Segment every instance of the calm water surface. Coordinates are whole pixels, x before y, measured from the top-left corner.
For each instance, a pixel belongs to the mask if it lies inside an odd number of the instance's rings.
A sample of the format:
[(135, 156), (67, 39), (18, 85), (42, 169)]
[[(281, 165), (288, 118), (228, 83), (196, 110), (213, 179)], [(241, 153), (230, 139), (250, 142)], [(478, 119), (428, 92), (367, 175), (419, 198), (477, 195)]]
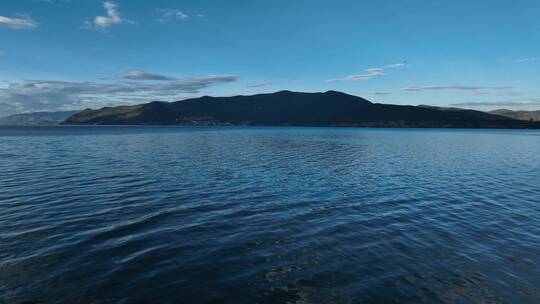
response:
[(0, 303), (440, 303), (540, 303), (540, 131), (499, 130), (417, 130), (309, 128), (159, 128), (137, 127), (55, 127), (51, 128), (0, 128)]

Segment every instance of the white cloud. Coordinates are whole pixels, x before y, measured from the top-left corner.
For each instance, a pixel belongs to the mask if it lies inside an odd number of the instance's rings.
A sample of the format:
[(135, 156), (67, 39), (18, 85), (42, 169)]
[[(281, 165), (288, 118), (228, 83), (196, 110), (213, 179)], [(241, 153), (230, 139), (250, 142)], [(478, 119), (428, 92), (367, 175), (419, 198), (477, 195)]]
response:
[(78, 82), (43, 80), (27, 80), (19, 82), (8, 82), (0, 87), (0, 116), (23, 112), (69, 110), (75, 110), (89, 107), (94, 108), (124, 104), (130, 104), (159, 99), (179, 100), (182, 94), (195, 94), (204, 89), (217, 85), (236, 81), (239, 77), (231, 75), (211, 75), (202, 77), (193, 77), (164, 82), (152, 83), (138, 81), (105, 83), (93, 82)]
[(325, 80), (328, 82), (347, 81), (351, 81), (368, 80), (374, 77), (384, 76), (384, 69), (380, 68), (369, 68), (371, 69), (366, 69), (364, 74), (355, 74), (346, 76), (342, 78), (332, 79)]
[(533, 62), (540, 61), (540, 57), (526, 57), (528, 58), (523, 58), (515, 59), (514, 62), (517, 63)]
[(128, 71), (121, 75), (121, 78), (132, 80), (151, 80), (164, 81), (175, 80), (175, 78), (170, 77), (159, 74), (146, 72), (144, 71), (138, 70), (134, 70), (132, 71)]
[(408, 67), (408, 64), (404, 63), (398, 63), (394, 64), (386, 65), (385, 68), (390, 69), (394, 69)]
[(171, 22), (175, 20), (179, 20), (186, 19), (190, 18), (190, 16), (182, 11), (178, 9), (158, 9), (157, 11), (160, 16), (155, 20), (163, 24), (165, 24)]
[(32, 19), (29, 15), (21, 14), (20, 14), (16, 16), (18, 17), (9, 18), (11, 17), (0, 16), (0, 27), (6, 27), (12, 29), (30, 29), (34, 28), (38, 26), (38, 23)]
[(135, 22), (122, 18), (118, 10), (118, 5), (111, 1), (106, 1), (102, 3), (108, 16), (96, 16), (93, 21), (87, 21), (84, 23), (85, 27), (94, 28), (103, 31), (107, 31), (108, 28), (113, 25), (126, 24), (132, 24)]
[(255, 83), (246, 85), (246, 87), (251, 88), (263, 87), (267, 86), (271, 86), (272, 84), (272, 82), (264, 82), (260, 83)]
[(384, 68), (374, 68), (366, 69), (364, 74), (356, 74), (350, 75), (340, 78), (334, 79), (330, 79), (326, 80), (327, 82), (350, 81), (368, 80), (374, 77), (384, 76), (385, 74), (385, 70), (388, 69), (394, 69), (407, 67), (408, 65), (404, 63), (395, 63), (397, 64), (392, 64), (384, 66)]
[(464, 90), (468, 91), (489, 90), (510, 90), (515, 88), (511, 86), (475, 86), (455, 85), (432, 85), (428, 86), (408, 86), (401, 89), (407, 91), (415, 91), (438, 90)]
[(366, 73), (367, 71), (369, 75), (376, 76), (380, 76), (384, 75), (384, 69), (382, 68), (369, 68), (371, 69), (366, 69)]

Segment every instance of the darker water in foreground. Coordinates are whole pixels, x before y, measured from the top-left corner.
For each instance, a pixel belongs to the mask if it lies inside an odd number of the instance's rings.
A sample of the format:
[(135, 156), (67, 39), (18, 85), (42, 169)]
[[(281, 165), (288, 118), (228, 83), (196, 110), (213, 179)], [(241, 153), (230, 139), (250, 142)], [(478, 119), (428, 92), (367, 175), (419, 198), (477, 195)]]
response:
[(49, 128), (0, 128), (0, 303), (222, 303), (540, 303), (540, 131), (492, 130), (437, 130), (305, 128), (182, 128), (118, 127), (57, 127)]

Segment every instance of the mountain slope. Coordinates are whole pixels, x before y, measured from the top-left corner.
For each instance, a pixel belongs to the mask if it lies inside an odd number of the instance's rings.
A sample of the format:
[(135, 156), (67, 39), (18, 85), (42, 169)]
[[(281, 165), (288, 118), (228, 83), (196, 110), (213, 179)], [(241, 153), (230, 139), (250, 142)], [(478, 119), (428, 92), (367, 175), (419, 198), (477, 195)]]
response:
[(452, 107), (444, 107), (425, 105), (420, 105), (419, 107), (434, 109), (441, 111), (445, 111), (462, 113), (479, 120), (490, 120), (495, 118), (492, 116), (498, 116), (498, 119), (502, 119), (504, 120), (508, 118), (507, 116), (497, 114), (497, 113), (488, 113), (481, 111)]
[(504, 109), (500, 109), (498, 110), (491, 111), (488, 113), (492, 114), (509, 117), (510, 118), (518, 120), (531, 121), (540, 121), (540, 110), (534, 111), (515, 111)]
[(281, 91), (276, 93), (247, 96), (219, 97), (203, 97), (170, 103), (162, 102), (154, 102), (138, 105), (92, 110), (88, 109), (74, 115), (66, 120), (65, 124), (112, 124), (197, 125), (263, 125), (286, 126), (368, 126), (391, 127), (477, 127), (516, 128), (537, 127), (536, 125), (496, 115), (492, 115), (477, 111), (462, 111), (442, 110), (426, 107), (404, 106), (380, 104), (374, 104), (363, 98), (334, 91), (322, 93), (302, 93), (286, 91)]
[(58, 125), (66, 119), (76, 113), (78, 111), (64, 111), (60, 112), (40, 112), (17, 114), (8, 116), (0, 118), (0, 125), (9, 126), (41, 126)]

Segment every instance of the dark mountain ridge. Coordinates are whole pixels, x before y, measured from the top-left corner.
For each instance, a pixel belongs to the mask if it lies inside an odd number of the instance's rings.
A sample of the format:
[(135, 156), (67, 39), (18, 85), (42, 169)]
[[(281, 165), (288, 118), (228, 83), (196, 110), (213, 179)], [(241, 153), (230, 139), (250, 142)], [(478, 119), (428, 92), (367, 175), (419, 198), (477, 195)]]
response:
[(540, 124), (514, 120), (507, 117), (470, 110), (442, 110), (437, 108), (380, 104), (375, 104), (363, 98), (335, 91), (329, 91), (322, 93), (305, 93), (286, 91), (280, 91), (275, 93), (253, 95), (249, 96), (213, 97), (208, 96), (169, 103), (156, 101), (132, 106), (108, 107), (96, 110), (86, 109), (66, 119), (65, 124), (133, 125), (244, 125), (277, 126), (348, 126), (371, 127), (416, 127), (499, 128), (540, 128)]

